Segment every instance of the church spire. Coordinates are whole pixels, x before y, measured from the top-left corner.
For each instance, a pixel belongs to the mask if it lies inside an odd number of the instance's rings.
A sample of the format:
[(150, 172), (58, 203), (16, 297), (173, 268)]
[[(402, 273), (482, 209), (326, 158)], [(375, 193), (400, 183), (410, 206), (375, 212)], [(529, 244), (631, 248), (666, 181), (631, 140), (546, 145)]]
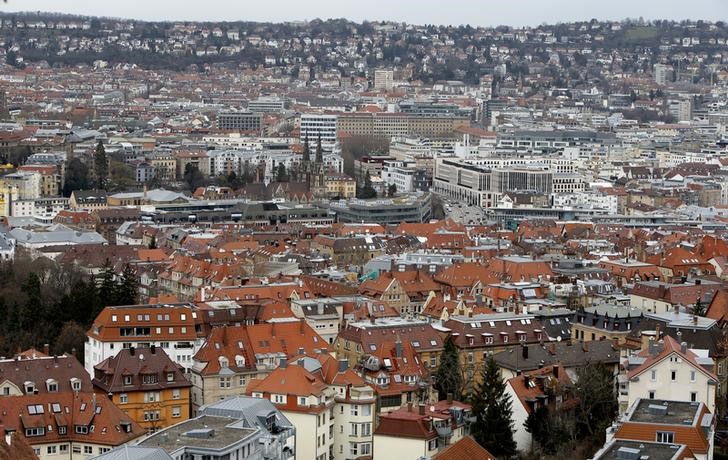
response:
[(302, 159), (304, 163), (308, 163), (310, 160), (310, 150), (308, 137), (308, 133), (306, 133), (304, 138), (303, 153), (303, 157)]
[(321, 142), (321, 134), (319, 131), (318, 135), (316, 152), (316, 156), (315, 161), (320, 164), (323, 163), (323, 154)]

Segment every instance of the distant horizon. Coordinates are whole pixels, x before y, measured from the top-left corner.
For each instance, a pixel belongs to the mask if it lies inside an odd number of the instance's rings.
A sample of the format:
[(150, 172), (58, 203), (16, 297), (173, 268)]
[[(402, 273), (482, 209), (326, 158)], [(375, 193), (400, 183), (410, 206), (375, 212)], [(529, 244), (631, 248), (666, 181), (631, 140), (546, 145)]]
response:
[(170, 0), (111, 2), (100, 2), (96, 0), (24, 0), (9, 0), (1, 5), (0, 13), (35, 13), (64, 14), (152, 22), (208, 22), (212, 23), (235, 22), (284, 23), (334, 19), (345, 19), (355, 23), (384, 21), (420, 25), (491, 27), (528, 27), (595, 20), (602, 21), (621, 21), (643, 17), (646, 21), (661, 20), (679, 21), (683, 20), (728, 21), (728, 0), (695, 0), (691, 2), (650, 0), (633, 1), (627, 0), (613, 0), (607, 3), (594, 3), (581, 0), (523, 0), (511, 3), (492, 0), (450, 0), (444, 9), (442, 3), (431, 0), (402, 0), (394, 2), (371, 0), (366, 5), (326, 0), (311, 0), (307, 2), (284, 0), (274, 3), (227, 2), (223, 0), (183, 3)]

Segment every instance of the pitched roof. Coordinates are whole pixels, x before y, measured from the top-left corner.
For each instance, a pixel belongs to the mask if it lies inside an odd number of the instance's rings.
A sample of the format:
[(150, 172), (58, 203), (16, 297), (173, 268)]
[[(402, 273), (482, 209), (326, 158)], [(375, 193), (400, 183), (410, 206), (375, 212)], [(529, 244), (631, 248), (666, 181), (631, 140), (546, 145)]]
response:
[(684, 362), (691, 364), (695, 368), (700, 371), (713, 381), (718, 382), (717, 376), (700, 365), (697, 360), (698, 356), (689, 349), (683, 352), (681, 348), (681, 344), (671, 336), (665, 335), (662, 340), (663, 344), (662, 350), (654, 356), (651, 355), (649, 349), (643, 350), (636, 356), (646, 358), (644, 362), (636, 368), (628, 371), (628, 378), (632, 379), (647, 371), (656, 364), (662, 361), (671, 355), (676, 354), (682, 358)]
[(450, 445), (440, 452), (433, 456), (433, 460), (462, 460), (466, 459), (471, 460), (496, 460), (496, 457), (490, 453), (476, 442), (472, 437), (468, 435), (462, 438), (455, 443)]
[[(153, 347), (149, 348), (125, 348), (119, 351), (116, 356), (108, 358), (94, 366), (95, 376), (93, 380), (93, 385), (107, 393), (125, 392), (141, 390), (142, 380), (142, 375), (156, 375), (158, 381), (152, 384), (144, 383), (144, 390), (156, 390), (170, 388), (183, 388), (190, 387), (191, 383), (186, 379), (180, 368), (167, 354), (162, 348)], [(124, 377), (132, 377), (131, 385), (124, 383)], [(172, 379), (168, 378), (171, 373)]]
[(71, 379), (77, 379), (81, 385), (80, 391), (85, 392), (93, 391), (90, 377), (82, 365), (75, 357), (68, 355), (53, 357), (48, 356), (28, 357), (19, 357), (15, 359), (0, 360), (0, 383), (10, 381), (23, 392), (25, 382), (32, 382), (36, 391), (40, 394), (48, 393), (48, 380), (56, 380), (58, 392), (72, 391)]

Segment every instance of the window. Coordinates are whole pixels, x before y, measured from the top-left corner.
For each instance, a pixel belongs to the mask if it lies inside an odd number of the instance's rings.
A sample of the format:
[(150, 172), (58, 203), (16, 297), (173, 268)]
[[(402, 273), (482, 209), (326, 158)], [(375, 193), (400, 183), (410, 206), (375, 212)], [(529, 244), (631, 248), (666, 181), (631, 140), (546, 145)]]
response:
[(81, 389), (81, 380), (77, 378), (72, 378), (71, 381), (71, 385), (73, 390), (76, 391), (80, 391)]
[(246, 377), (241, 375), (240, 377), (239, 375), (239, 386), (245, 386), (246, 384)]
[(167, 382), (173, 382), (174, 380), (174, 373), (170, 372), (168, 373), (167, 374)]
[(652, 370), (650, 380), (654, 382), (655, 381), (656, 381), (657, 372), (656, 370)]
[[(60, 426), (59, 425), (58, 430), (59, 435), (65, 435), (67, 432), (67, 427), (65, 426)], [(62, 445), (61, 447), (63, 447)]]
[(655, 391), (649, 391), (649, 399), (655, 399)]
[(690, 372), (690, 380), (691, 382), (695, 382), (696, 380), (696, 371), (692, 370)]
[(41, 427), (38, 427), (34, 428), (26, 428), (25, 431), (25, 436), (28, 437), (39, 436), (43, 436), (45, 433), (45, 428)]
[(93, 452), (93, 447), (91, 446), (83, 446), (83, 450), (84, 454), (92, 454)]
[(656, 434), (656, 442), (661, 443), (665, 443), (670, 444), (674, 443), (674, 432), (657, 431)]
[(671, 380), (672, 382), (676, 382), (677, 381), (676, 370), (671, 370)]
[(56, 454), (57, 452), (57, 446), (53, 445), (49, 445), (51, 446), (47, 446), (47, 454)]
[(156, 374), (146, 374), (142, 375), (142, 383), (145, 384), (153, 384), (158, 382), (158, 375)]
[(286, 403), (286, 395), (277, 394), (273, 394), (271, 397), (271, 400), (273, 403), (280, 404)]
[(173, 389), (172, 394), (172, 399), (180, 399), (181, 396), (180, 389)]
[(438, 445), (438, 439), (436, 438), (431, 440), (428, 443), (428, 450), (431, 451), (437, 449)]
[(153, 421), (160, 420), (160, 411), (158, 410), (155, 410), (151, 411), (145, 411), (144, 414), (144, 421)]
[(301, 406), (306, 406), (307, 404), (307, 398), (305, 397), (299, 397), (298, 400), (298, 405)]
[(132, 376), (124, 376), (123, 384), (126, 385), (131, 385), (132, 383)]
[(690, 395), (690, 401), (693, 402), (697, 402), (697, 392), (691, 392)]
[(231, 386), (231, 377), (219, 377), (219, 387), (222, 388), (230, 388)]
[(175, 418), (180, 417), (181, 415), (181, 407), (179, 406), (173, 406), (172, 409), (172, 417)]
[(88, 426), (84, 425), (75, 425), (75, 433), (80, 434), (88, 434)]
[(359, 414), (359, 406), (357, 405), (352, 405), (351, 408), (351, 415), (354, 416), (358, 416)]
[(160, 393), (158, 392), (145, 392), (144, 395), (144, 402), (147, 403), (157, 402), (160, 401)]
[(63, 454), (68, 452), (68, 444), (63, 444), (59, 445), (59, 452)]
[(124, 393), (121, 393), (119, 398), (120, 404), (127, 404), (128, 402), (128, 394)]

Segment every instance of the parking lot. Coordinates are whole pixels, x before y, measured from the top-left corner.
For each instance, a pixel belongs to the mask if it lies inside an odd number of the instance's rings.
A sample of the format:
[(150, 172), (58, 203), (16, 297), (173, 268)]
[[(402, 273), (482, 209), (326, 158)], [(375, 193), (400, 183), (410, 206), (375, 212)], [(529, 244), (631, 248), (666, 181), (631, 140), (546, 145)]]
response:
[(444, 208), (446, 216), (458, 222), (461, 222), (467, 225), (477, 225), (487, 223), (487, 218), (485, 209), (476, 206), (472, 206), (442, 198)]

